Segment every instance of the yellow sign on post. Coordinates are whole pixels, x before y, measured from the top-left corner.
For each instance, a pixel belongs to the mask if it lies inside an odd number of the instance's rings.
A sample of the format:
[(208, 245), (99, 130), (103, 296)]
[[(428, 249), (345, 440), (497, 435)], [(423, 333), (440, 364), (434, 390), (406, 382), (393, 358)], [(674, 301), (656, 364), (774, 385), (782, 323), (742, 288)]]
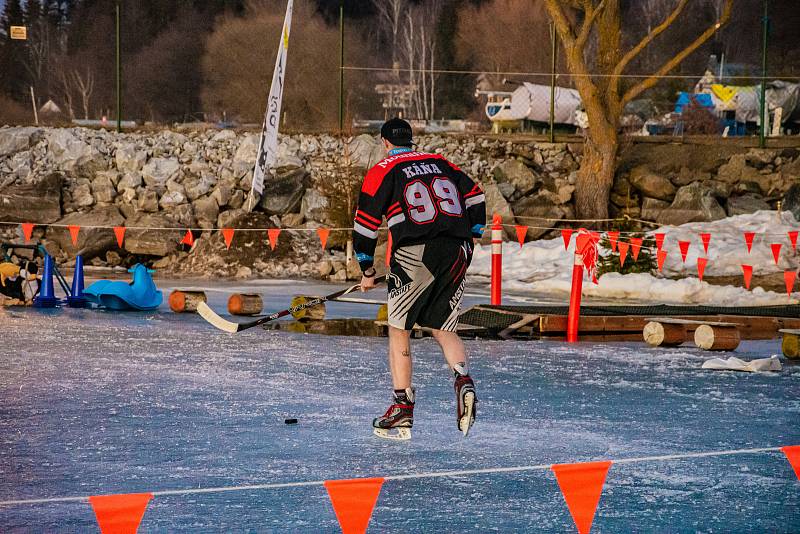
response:
[(24, 26), (10, 26), (10, 38), (16, 40), (27, 40), (27, 28)]

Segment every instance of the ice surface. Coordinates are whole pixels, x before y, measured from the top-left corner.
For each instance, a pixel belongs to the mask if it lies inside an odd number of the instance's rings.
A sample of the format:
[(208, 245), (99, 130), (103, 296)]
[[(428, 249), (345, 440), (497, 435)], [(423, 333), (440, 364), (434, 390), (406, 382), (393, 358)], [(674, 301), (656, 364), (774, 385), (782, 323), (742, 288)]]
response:
[[(645, 456), (658, 454), (800, 444), (800, 366), (784, 361), (784, 372), (774, 375), (707, 372), (699, 368), (707, 355), (688, 347), (670, 350), (649, 348), (640, 343), (571, 345), (547, 341), (467, 341), (479, 398), (477, 423), (467, 440), (456, 430), (452, 384), (436, 346), (430, 339), (413, 342), (418, 403), (412, 442), (392, 443), (373, 437), (369, 422), (387, 408), (390, 390), (384, 339), (326, 337), (253, 329), (232, 336), (214, 330), (195, 315), (173, 315), (163, 308), (155, 313), (115, 313), (86, 310), (1, 310), (4, 349), (0, 361), (0, 500), (341, 478)], [(781, 453), (612, 466), (595, 521), (596, 532), (800, 531), (800, 485)], [(573, 531), (572, 521), (551, 472), (535, 472), (385, 482), (371, 524), (371, 532), (486, 532)], [(140, 532), (337, 532), (336, 518), (322, 486), (288, 489), (156, 497), (146, 512)], [(0, 508), (0, 530), (7, 532), (95, 532), (95, 521), (89, 504), (64, 503)], [(334, 286), (262, 285), (269, 311), (286, 306), (293, 293), (329, 293)], [(745, 359), (770, 356), (779, 342), (742, 342), (736, 355)], [(375, 307), (339, 304), (328, 308), (334, 314), (371, 316)], [(210, 292), (212, 306), (224, 311), (225, 292)], [(286, 416), (300, 419), (297, 425), (284, 425)]]
[[(762, 275), (797, 268), (797, 255), (789, 243), (787, 231), (800, 229), (800, 225), (789, 212), (784, 212), (779, 220), (776, 212), (762, 211), (753, 214), (736, 216), (708, 223), (691, 223), (675, 227), (667, 226), (648, 233), (665, 233), (664, 249), (668, 252), (663, 271), (664, 276), (687, 276), (691, 278), (676, 280), (644, 274), (621, 275), (617, 273), (609, 273), (600, 278), (598, 286), (584, 281), (583, 296), (607, 300), (618, 299), (633, 299), (649, 303), (679, 304), (683, 303), (726, 306), (745, 305), (749, 306), (793, 304), (799, 301), (795, 298), (789, 299), (786, 294), (766, 291), (757, 286), (751, 291), (739, 287), (725, 286), (713, 286), (696, 278), (698, 257), (708, 258), (705, 276), (726, 275), (741, 276), (741, 264), (751, 265), (755, 274)], [(506, 243), (503, 248), (503, 288), (564, 298), (570, 291), (575, 242), (573, 237), (568, 250), (564, 249), (563, 240), (560, 238), (528, 242), (521, 248), (516, 243)], [(468, 274), (486, 281), (491, 275), (491, 251), (489, 246), (477, 246)], [(756, 232), (752, 252), (747, 254), (743, 234), (746, 230)], [(686, 262), (682, 261), (678, 247), (678, 240), (691, 240)], [(782, 243), (780, 262), (775, 266), (770, 247), (770, 243)], [(700, 236), (702, 232), (712, 233), (708, 255), (704, 253)]]

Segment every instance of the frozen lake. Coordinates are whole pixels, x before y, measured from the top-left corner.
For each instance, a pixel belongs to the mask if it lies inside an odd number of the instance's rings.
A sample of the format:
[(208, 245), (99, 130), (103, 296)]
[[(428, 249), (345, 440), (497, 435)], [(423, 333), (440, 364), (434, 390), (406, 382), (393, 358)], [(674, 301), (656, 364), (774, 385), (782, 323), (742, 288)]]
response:
[[(233, 335), (218, 332), (194, 315), (175, 315), (165, 307), (154, 313), (113, 313), (85, 310), (0, 310), (3, 335), (0, 363), (0, 500), (86, 495), (377, 476), (424, 472), (627, 458), (666, 454), (800, 444), (800, 366), (786, 363), (782, 373), (763, 375), (700, 370), (707, 355), (688, 346), (664, 351), (636, 343), (570, 345), (548, 341), (520, 342), (466, 341), (479, 398), (477, 423), (467, 440), (456, 431), (451, 379), (433, 340), (413, 342), (418, 399), (413, 441), (400, 444), (372, 437), (370, 420), (387, 409), (390, 389), (384, 338), (327, 337), (256, 329)], [(593, 532), (800, 532), (800, 484), (781, 452), (612, 465), (597, 511)], [(575, 531), (552, 472), (538, 471), (385, 482), (369, 526), (372, 532), (484, 532)], [(146, 511), (139, 532), (193, 531), (336, 532), (339, 524), (323, 487), (296, 488), (155, 497)], [(88, 503), (50, 503), (0, 507), (0, 531), (93, 532), (98, 527)], [(293, 293), (330, 293), (336, 286), (284, 282), (257, 285), (272, 312), (287, 306)], [(743, 342), (735, 354), (745, 359), (780, 353), (779, 341)], [(376, 306), (329, 303), (331, 316), (373, 317)], [(224, 311), (227, 294), (243, 284), (224, 284), (209, 293), (213, 308)], [(208, 282), (181, 282), (179, 287), (208, 286)], [(297, 417), (299, 425), (284, 425), (286, 417)], [(476, 293), (467, 303), (486, 301)], [(159, 282), (166, 296), (172, 284)]]

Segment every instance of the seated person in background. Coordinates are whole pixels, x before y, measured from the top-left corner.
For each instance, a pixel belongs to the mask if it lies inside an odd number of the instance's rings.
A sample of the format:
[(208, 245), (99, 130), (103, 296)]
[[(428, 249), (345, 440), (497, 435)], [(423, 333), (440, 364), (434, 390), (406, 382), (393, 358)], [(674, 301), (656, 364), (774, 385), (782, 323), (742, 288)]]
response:
[[(34, 262), (26, 262), (23, 268), (10, 262), (4, 262), (0, 264), (0, 295), (10, 299), (15, 299), (24, 302), (27, 300), (25, 288), (25, 281), (35, 279), (38, 268)], [(35, 293), (29, 290), (29, 296), (32, 297)]]

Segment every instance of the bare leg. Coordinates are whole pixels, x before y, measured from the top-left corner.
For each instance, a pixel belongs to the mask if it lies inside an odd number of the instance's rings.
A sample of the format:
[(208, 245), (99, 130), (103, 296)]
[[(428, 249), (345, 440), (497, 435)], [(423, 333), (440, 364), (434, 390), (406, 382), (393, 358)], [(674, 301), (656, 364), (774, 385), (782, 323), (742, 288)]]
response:
[(412, 375), (412, 360), (410, 350), (410, 332), (389, 326), (389, 362), (394, 390), (402, 390), (411, 387)]
[(433, 330), (433, 336), (439, 344), (444, 354), (445, 359), (452, 369), (459, 363), (466, 367), (467, 362), (467, 358), (464, 345), (460, 337), (454, 332), (438, 330)]

